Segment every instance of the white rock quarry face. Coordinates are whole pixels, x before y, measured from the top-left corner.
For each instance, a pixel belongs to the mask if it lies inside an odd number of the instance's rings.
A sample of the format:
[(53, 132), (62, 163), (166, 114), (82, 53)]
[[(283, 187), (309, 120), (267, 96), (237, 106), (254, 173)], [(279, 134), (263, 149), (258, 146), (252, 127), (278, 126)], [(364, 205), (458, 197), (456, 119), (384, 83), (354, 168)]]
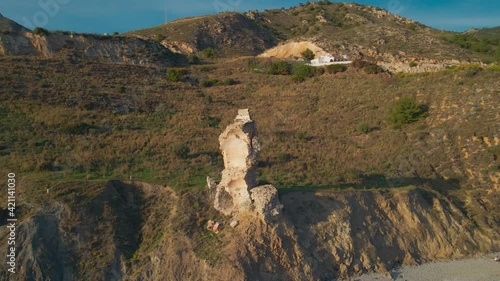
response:
[(256, 127), (255, 122), (251, 120), (248, 109), (238, 110), (238, 115), (235, 119), (233, 124), (229, 125), (219, 137), (220, 148), (224, 159), (224, 165), (225, 169), (222, 172), (222, 178), (220, 183), (216, 184), (214, 180), (207, 178), (207, 181), (211, 194), (214, 198), (214, 207), (225, 215), (236, 215), (242, 211), (253, 211), (257, 213), (261, 219), (268, 221), (272, 221), (279, 217), (281, 213), (282, 206), (279, 202), (276, 188), (270, 185), (260, 187), (256, 187), (256, 168), (258, 155), (260, 148), (256, 135)]

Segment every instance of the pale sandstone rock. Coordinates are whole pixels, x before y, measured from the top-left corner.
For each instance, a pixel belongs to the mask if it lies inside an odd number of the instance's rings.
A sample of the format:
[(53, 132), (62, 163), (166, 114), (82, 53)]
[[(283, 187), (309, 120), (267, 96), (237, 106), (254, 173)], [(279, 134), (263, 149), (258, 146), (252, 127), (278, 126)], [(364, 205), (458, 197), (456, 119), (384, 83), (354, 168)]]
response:
[(283, 206), (279, 201), (277, 189), (271, 185), (265, 185), (263, 186), (256, 187), (250, 190), (252, 199), (254, 204), (254, 209), (264, 221), (272, 222), (275, 221), (281, 217), (282, 210)]
[(239, 221), (235, 220), (236, 221), (232, 221), (230, 224), (230, 226), (233, 228), (235, 228), (239, 225)]
[(213, 179), (207, 177), (207, 184), (209, 188), (209, 192), (214, 201), (214, 207), (225, 215), (230, 215), (235, 216), (242, 211), (256, 212), (262, 219), (269, 222), (279, 217), (282, 207), (278, 200), (276, 188), (270, 185), (256, 187), (256, 168), (258, 155), (260, 147), (256, 134), (256, 127), (255, 123), (251, 118), (248, 109), (240, 109), (233, 123), (228, 126), (219, 138), (220, 148), (223, 156), (225, 169), (222, 172), (222, 179), (217, 185)]

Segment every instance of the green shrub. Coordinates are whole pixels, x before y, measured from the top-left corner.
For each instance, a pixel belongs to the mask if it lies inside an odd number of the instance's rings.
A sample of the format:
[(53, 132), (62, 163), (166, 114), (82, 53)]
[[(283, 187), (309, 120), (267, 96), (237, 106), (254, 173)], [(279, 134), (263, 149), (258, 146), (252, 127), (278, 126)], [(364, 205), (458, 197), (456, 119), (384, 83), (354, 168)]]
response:
[(201, 60), (197, 55), (191, 54), (187, 56), (188, 63), (191, 64), (200, 64)]
[(224, 83), (221, 80), (213, 78), (208, 78), (210, 79), (202, 80), (200, 82), (200, 86), (205, 87), (209, 87), (222, 85)]
[(347, 70), (347, 66), (343, 64), (334, 64), (326, 66), (326, 71), (331, 74), (333, 74), (341, 72), (345, 72)]
[(180, 68), (171, 68), (167, 69), (167, 75), (168, 81), (173, 82), (178, 82), (182, 80), (184, 75), (186, 75), (187, 72), (186, 69)]
[(460, 70), (465, 70), (465, 76), (468, 77), (472, 77), (476, 75), (483, 70), (482, 66), (475, 64), (463, 64), (465, 65), (461, 65), (457, 68)]
[(487, 151), (494, 155), (495, 158), (500, 158), (500, 145), (494, 145), (496, 146), (492, 146), (488, 148), (487, 147)]
[(373, 64), (364, 68), (364, 72), (367, 74), (376, 74), (380, 73), (384, 71), (380, 66)]
[(208, 126), (213, 128), (217, 128), (219, 125), (221, 121), (221, 119), (220, 118), (208, 116), (207, 121)]
[(49, 35), (49, 31), (45, 29), (40, 27), (36, 27), (33, 31), (34, 34), (41, 36), (47, 36)]
[(399, 100), (389, 109), (387, 118), (387, 122), (395, 128), (400, 128), (404, 125), (417, 121), (427, 116), (427, 112), (423, 108), (424, 106), (420, 105), (411, 97), (404, 97)]
[(235, 80), (231, 78), (227, 78), (223, 80), (222, 84), (227, 85), (234, 85), (238, 84), (238, 81)]
[(495, 65), (491, 65), (486, 69), (493, 71), (500, 71), (500, 65), (496, 64)]
[(290, 75), (292, 70), (291, 64), (285, 61), (276, 61), (278, 62), (273, 62), (269, 67), (269, 74), (274, 75)]
[(314, 59), (315, 58), (315, 54), (308, 48), (302, 52), (301, 51), (301, 55), (304, 60), (308, 60), (309, 61)]
[(288, 162), (292, 160), (293, 159), (293, 155), (292, 155), (288, 153), (282, 153), (278, 154), (278, 160), (281, 162)]
[(204, 87), (208, 87), (226, 85), (234, 85), (238, 84), (238, 81), (231, 78), (227, 78), (222, 81), (218, 79), (214, 78), (208, 78), (210, 79), (202, 80), (200, 82), (200, 86)]
[(78, 123), (80, 124), (75, 124), (62, 127), (60, 130), (61, 133), (72, 135), (84, 135), (89, 134), (92, 129), (96, 129), (96, 127), (92, 125), (85, 123)]
[(414, 61), (411, 61), (409, 64), (409, 66), (413, 68), (414, 67), (418, 66), (418, 63)]
[(209, 65), (204, 65), (206, 66), (201, 66), (199, 69), (199, 71), (204, 72), (210, 72), (216, 69), (217, 69), (217, 67)]
[(367, 133), (371, 132), (371, 127), (368, 123), (364, 122), (363, 122), (358, 125), (357, 130), (358, 132), (366, 134)]
[(304, 78), (302, 79), (313, 77), (316, 73), (316, 68), (311, 66), (302, 64), (298, 64), (293, 67), (293, 75), (297, 77)]
[(181, 144), (179, 144), (174, 147), (174, 152), (175, 156), (181, 159), (187, 159), (189, 156), (190, 150), (187, 144), (183, 143)]
[(214, 49), (211, 48), (207, 48), (202, 51), (204, 57), (208, 59), (214, 59), (218, 56), (217, 55)]
[(304, 79), (306, 78), (298, 76), (294, 75), (293, 75), (291, 79), (292, 79), (292, 81), (296, 83), (300, 83), (306, 80)]

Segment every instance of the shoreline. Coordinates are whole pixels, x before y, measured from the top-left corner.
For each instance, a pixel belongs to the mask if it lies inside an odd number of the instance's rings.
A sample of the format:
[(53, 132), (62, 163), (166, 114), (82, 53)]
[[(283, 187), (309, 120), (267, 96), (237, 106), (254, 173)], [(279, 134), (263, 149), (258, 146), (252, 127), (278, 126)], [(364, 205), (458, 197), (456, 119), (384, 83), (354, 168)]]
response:
[(474, 257), (457, 260), (439, 261), (431, 262), (415, 266), (402, 266), (392, 270), (387, 274), (374, 273), (366, 274), (350, 279), (356, 281), (496, 281), (500, 280), (500, 262), (494, 261), (494, 257), (500, 255), (500, 253), (491, 253)]

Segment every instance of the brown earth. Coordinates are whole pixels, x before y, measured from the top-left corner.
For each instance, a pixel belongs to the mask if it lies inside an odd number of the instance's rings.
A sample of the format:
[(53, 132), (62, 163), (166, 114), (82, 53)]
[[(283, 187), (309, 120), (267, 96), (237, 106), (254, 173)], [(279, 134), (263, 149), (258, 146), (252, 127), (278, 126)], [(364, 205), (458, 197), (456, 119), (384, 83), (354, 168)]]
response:
[[(337, 192), (288, 192), (280, 195), (284, 207), (284, 217), (275, 225), (268, 225), (250, 215), (242, 217), (241, 224), (234, 229), (228, 226), (228, 218), (221, 217), (209, 206), (204, 193), (195, 195), (145, 183), (112, 181), (107, 183), (74, 182), (56, 185), (47, 196), (44, 189), (29, 195), (21, 193), (22, 219), (18, 227), (17, 243), (19, 272), (13, 280), (78, 280), (237, 280), (319, 280), (354, 276), (367, 272), (385, 272), (400, 264), (414, 264), (426, 261), (464, 257), (475, 253), (496, 251), (500, 249), (498, 228), (488, 232), (478, 227), (451, 202), (434, 191), (418, 188), (395, 190)], [(206, 221), (214, 218), (223, 222), (223, 230), (217, 235), (203, 229)], [(6, 264), (1, 264), (2, 278), (8, 279)], [(8, 232), (3, 226), (0, 235), (3, 241)], [(86, 194), (78, 192), (86, 188)]]

